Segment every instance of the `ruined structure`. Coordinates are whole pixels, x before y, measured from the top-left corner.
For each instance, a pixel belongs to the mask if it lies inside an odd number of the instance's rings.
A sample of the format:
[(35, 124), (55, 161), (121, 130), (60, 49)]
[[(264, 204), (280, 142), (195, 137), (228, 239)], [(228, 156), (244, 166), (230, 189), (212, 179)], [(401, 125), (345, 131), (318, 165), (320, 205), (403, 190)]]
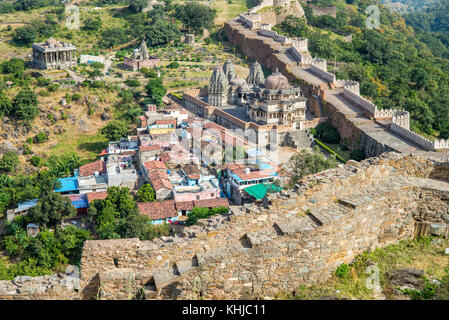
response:
[(76, 59), (76, 47), (70, 43), (60, 42), (50, 37), (46, 42), (42, 43), (34, 43), (32, 46), (33, 53), (32, 54), (32, 64), (35, 68), (43, 70), (48, 69), (62, 69), (72, 67), (77, 64)]
[[(268, 199), (268, 207), (259, 206), (246, 209), (239, 206), (231, 207), (231, 215), (218, 215), (199, 221), (198, 225), (180, 230), (177, 235), (149, 241), (130, 239), (87, 241), (84, 246), (81, 264), (81, 279), (78, 292), (72, 287), (56, 286), (51, 290), (45, 285), (26, 286), (18, 281), (0, 281), (0, 299), (43, 299), (47, 298), (76, 299), (130, 299), (134, 298), (157, 299), (185, 299), (194, 298), (217, 299), (272, 298), (278, 293), (295, 291), (299, 285), (316, 283), (326, 280), (341, 262), (348, 263), (357, 255), (367, 250), (385, 246), (416, 235), (446, 234), (449, 221), (449, 164), (424, 157), (388, 153), (360, 162), (350, 161), (344, 166), (305, 177), (299, 188)], [(35, 278), (26, 278), (29, 284), (36, 283)]]

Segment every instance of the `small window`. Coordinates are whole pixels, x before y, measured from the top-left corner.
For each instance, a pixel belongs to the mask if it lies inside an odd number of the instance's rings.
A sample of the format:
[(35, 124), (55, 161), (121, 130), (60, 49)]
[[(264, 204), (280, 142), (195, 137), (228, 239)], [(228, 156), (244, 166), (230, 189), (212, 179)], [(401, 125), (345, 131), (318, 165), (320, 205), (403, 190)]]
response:
[(196, 200), (199, 200), (200, 198), (201, 197), (197, 195), (196, 198)]
[(211, 197), (215, 197), (215, 193), (211, 193)]

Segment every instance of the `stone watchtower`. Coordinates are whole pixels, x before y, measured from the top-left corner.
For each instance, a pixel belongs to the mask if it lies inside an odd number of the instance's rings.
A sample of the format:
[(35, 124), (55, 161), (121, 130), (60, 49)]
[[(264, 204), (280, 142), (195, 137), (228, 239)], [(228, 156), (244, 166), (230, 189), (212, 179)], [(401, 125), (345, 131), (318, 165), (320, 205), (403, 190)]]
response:
[(76, 47), (70, 43), (60, 42), (50, 37), (45, 43), (36, 43), (32, 45), (33, 55), (32, 65), (36, 68), (44, 70), (47, 69), (62, 69), (75, 66), (77, 64), (75, 52), (76, 52)]
[(229, 88), (229, 85), (227, 77), (223, 71), (221, 67), (215, 67), (211, 77), (210, 82), (208, 88), (208, 103), (213, 106), (220, 107), (227, 103), (227, 96)]
[(265, 79), (261, 65), (256, 61), (251, 65), (251, 66), (249, 75), (247, 79), (247, 82), (249, 86), (259, 86), (264, 84), (265, 83)]

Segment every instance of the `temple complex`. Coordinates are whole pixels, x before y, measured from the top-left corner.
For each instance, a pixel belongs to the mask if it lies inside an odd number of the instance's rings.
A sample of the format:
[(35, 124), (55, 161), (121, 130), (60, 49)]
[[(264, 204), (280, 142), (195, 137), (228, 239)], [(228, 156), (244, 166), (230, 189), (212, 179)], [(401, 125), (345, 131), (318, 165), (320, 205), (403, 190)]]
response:
[(123, 62), (125, 69), (135, 71), (145, 67), (147, 68), (154, 67), (160, 64), (160, 59), (157, 57), (150, 56), (148, 50), (147, 45), (143, 39), (139, 47), (134, 50), (131, 57), (125, 57)]
[[(261, 66), (257, 61), (252, 64), (249, 75), (246, 81), (236, 75), (233, 63), (228, 59), (221, 68), (217, 67), (214, 70), (208, 88), (208, 95), (207, 100), (209, 104), (216, 107), (228, 109), (232, 105), (245, 108), (246, 120), (254, 122), (261, 125), (270, 124), (293, 124), (300, 120), (305, 120), (306, 99), (302, 94), (300, 87), (295, 86), (289, 83), (287, 78), (280, 73), (277, 69), (269, 76), (265, 79)], [(297, 127), (293, 125), (293, 130)]]
[(36, 43), (32, 45), (33, 54), (32, 55), (33, 57), (32, 64), (35, 68), (43, 70), (50, 69), (62, 69), (75, 66), (77, 64), (76, 57), (76, 47), (70, 43), (60, 42), (50, 37), (46, 42), (42, 43)]

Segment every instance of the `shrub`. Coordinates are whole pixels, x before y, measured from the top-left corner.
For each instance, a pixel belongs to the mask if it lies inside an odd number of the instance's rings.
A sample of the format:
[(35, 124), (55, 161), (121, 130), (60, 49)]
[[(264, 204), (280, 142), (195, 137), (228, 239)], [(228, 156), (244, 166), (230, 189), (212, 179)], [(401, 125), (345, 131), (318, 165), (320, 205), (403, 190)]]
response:
[(31, 148), (29, 144), (24, 144), (23, 147), (23, 154), (26, 155), (31, 154), (32, 152)]
[(177, 62), (171, 62), (168, 66), (167, 64), (167, 68), (175, 69), (180, 67), (180, 64)]
[(34, 138), (34, 142), (37, 143), (42, 143), (48, 140), (48, 137), (46, 133), (41, 131), (37, 134), (36, 135)]
[(343, 263), (339, 265), (336, 270), (335, 273), (336, 276), (341, 279), (345, 279), (348, 277), (350, 269), (351, 269), (350, 266), (344, 263)]
[(37, 85), (41, 87), (43, 87), (48, 86), (51, 82), (51, 80), (47, 78), (42, 77), (38, 77), (37, 80)]
[(4, 153), (1, 160), (0, 161), (0, 172), (4, 172), (9, 173), (14, 172), (16, 167), (19, 163), (19, 159), (17, 154), (9, 151)]
[(73, 101), (77, 101), (81, 99), (82, 95), (81, 97), (81, 94), (77, 93), (74, 93), (71, 98), (72, 98)]
[(30, 163), (34, 166), (39, 167), (41, 166), (43, 162), (42, 158), (41, 158), (38, 156), (32, 156), (29, 161), (30, 161)]

